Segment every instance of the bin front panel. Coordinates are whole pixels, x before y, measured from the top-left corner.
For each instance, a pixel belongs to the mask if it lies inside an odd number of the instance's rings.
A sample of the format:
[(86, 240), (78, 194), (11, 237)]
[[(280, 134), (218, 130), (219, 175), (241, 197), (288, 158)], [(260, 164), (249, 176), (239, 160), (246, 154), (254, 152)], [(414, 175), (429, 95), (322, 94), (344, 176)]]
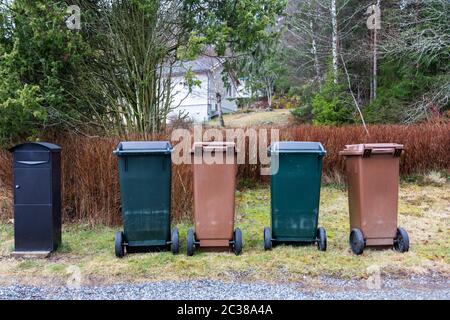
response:
[(170, 202), (171, 180), (171, 159), (170, 154), (147, 154), (143, 155), (127, 155), (119, 157), (119, 169), (120, 183), (125, 240), (132, 244), (132, 242), (138, 242), (142, 244), (146, 241), (161, 240), (162, 243), (170, 239)]
[(196, 238), (199, 240), (218, 239), (229, 240), (233, 239), (235, 206), (236, 170), (236, 164), (225, 164), (225, 159), (223, 164), (193, 164), (194, 176), (194, 213)]
[(388, 154), (378, 154), (365, 158), (351, 156), (347, 163), (349, 168), (349, 199), (350, 219), (351, 227), (361, 229), (366, 239), (385, 238), (392, 239), (396, 236), (397, 222), (398, 192), (399, 158)]
[(318, 221), (318, 217), (322, 164), (322, 157), (315, 153), (281, 153), (279, 156), (279, 169), (277, 174), (271, 176), (271, 197), (272, 219), (272, 235), (275, 240), (310, 241), (315, 240)]

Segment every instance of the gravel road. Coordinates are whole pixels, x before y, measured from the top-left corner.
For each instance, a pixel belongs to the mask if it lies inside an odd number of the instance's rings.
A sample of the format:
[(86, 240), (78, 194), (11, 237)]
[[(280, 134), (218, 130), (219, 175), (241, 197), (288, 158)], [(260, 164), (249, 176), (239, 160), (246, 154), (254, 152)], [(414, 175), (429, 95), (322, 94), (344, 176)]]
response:
[(16, 285), (0, 287), (0, 299), (20, 299), (83, 300), (147, 299), (167, 300), (174, 299), (203, 299), (207, 300), (224, 299), (270, 299), (296, 300), (313, 299), (426, 299), (450, 300), (450, 279), (439, 277), (415, 277), (404, 279), (383, 278), (381, 282), (381, 289), (370, 289), (365, 280), (345, 280), (323, 277), (307, 280), (303, 282), (284, 284), (274, 284), (259, 282), (254, 283), (236, 282), (226, 282), (210, 280), (174, 281), (164, 281), (141, 284), (120, 284), (108, 286), (89, 286), (72, 289), (65, 287), (40, 287)]

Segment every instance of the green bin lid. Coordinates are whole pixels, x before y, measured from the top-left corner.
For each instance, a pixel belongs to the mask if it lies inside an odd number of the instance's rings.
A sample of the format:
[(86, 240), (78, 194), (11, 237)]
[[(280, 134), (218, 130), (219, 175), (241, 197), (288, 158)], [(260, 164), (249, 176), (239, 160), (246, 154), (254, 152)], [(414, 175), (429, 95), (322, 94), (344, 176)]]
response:
[(122, 155), (139, 154), (152, 154), (157, 153), (168, 154), (172, 152), (172, 147), (169, 141), (129, 141), (127, 142), (120, 142), (116, 149), (113, 153), (118, 156)]
[(326, 151), (320, 142), (309, 142), (287, 141), (277, 142), (272, 143), (269, 149), (269, 153), (316, 153), (320, 155), (325, 155)]

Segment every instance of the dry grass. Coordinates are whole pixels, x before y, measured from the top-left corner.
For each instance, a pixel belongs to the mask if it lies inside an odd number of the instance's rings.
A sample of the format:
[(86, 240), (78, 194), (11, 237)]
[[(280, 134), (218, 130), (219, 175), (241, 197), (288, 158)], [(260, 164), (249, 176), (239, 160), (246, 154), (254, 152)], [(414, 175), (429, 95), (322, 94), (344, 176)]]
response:
[[(240, 112), (229, 114), (224, 114), (224, 122), (227, 127), (254, 127), (272, 125), (288, 125), (292, 120), (292, 116), (290, 110), (286, 109), (275, 109), (277, 110), (269, 111), (259, 110), (247, 112)], [(218, 119), (216, 118), (207, 123), (210, 126), (218, 126), (219, 124)]]
[[(120, 197), (118, 185), (117, 160), (112, 151), (120, 140), (170, 140), (170, 132), (149, 137), (135, 136), (89, 138), (72, 135), (48, 135), (45, 139), (61, 145), (63, 149), (62, 160), (62, 173), (63, 216), (65, 221), (80, 222), (91, 224), (105, 224), (111, 226), (120, 224)], [(345, 183), (343, 172), (344, 166), (343, 159), (338, 154), (345, 144), (369, 142), (392, 142), (403, 143), (405, 147), (400, 166), (402, 175), (409, 175), (415, 173), (425, 173), (431, 170), (448, 172), (450, 165), (450, 124), (439, 123), (408, 126), (393, 125), (389, 126), (369, 126), (371, 137), (366, 137), (361, 127), (357, 126), (333, 127), (307, 126), (280, 127), (280, 139), (285, 140), (308, 141), (321, 141), (328, 153), (324, 160), (324, 182), (341, 184)], [(192, 173), (189, 165), (173, 166), (172, 189), (172, 211), (175, 221), (183, 221), (192, 217)], [(11, 158), (8, 152), (0, 149), (0, 219), (12, 218), (11, 201), (12, 176), (11, 171)], [(268, 181), (267, 177), (261, 177), (258, 165), (239, 165), (238, 178), (240, 186), (250, 186)]]
[(262, 249), (262, 229), (270, 223), (270, 192), (266, 187), (237, 192), (237, 225), (244, 231), (244, 254), (238, 257), (230, 253), (199, 253), (189, 258), (184, 254), (186, 234), (189, 223), (178, 223), (182, 241), (182, 254), (174, 256), (170, 252), (129, 255), (121, 260), (114, 258), (113, 247), (114, 229), (103, 226), (91, 226), (84, 224), (65, 225), (63, 236), (63, 247), (48, 260), (16, 260), (8, 256), (13, 248), (12, 225), (0, 224), (0, 283), (29, 283), (64, 284), (68, 278), (68, 267), (76, 265), (80, 268), (83, 284), (154, 281), (166, 279), (183, 279), (206, 278), (246, 281), (260, 280), (277, 282), (282, 281), (297, 281), (316, 276), (333, 276), (345, 278), (364, 278), (368, 276), (368, 267), (379, 266), (384, 274), (406, 275), (436, 273), (450, 277), (450, 206), (449, 185), (438, 186), (403, 183), (401, 187), (399, 209), (399, 222), (409, 233), (411, 240), (411, 251), (403, 254), (390, 250), (379, 251), (367, 249), (362, 256), (355, 256), (350, 252), (347, 242), (349, 223), (346, 191), (328, 186), (323, 188), (321, 193), (320, 224), (328, 230), (328, 252), (319, 252), (314, 246), (298, 247), (281, 246), (268, 253)]

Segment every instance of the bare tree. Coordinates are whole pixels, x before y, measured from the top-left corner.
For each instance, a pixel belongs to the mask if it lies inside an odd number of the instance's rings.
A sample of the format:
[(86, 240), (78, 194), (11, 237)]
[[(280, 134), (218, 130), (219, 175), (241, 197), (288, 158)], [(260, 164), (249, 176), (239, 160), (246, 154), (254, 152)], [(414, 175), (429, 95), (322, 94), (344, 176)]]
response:
[[(107, 123), (113, 123), (115, 132), (130, 132), (153, 133), (159, 131), (165, 124), (167, 116), (172, 109), (172, 67), (176, 60), (176, 49), (182, 36), (182, 29), (179, 23), (179, 18), (182, 14), (182, 1), (159, 0), (151, 2), (144, 6), (132, 1), (122, 1), (106, 2), (101, 13), (99, 27), (103, 27), (102, 33), (105, 42), (99, 45), (102, 54), (96, 64), (95, 69), (91, 71), (92, 77), (86, 80), (103, 95), (101, 103), (106, 104), (108, 119)], [(99, 100), (91, 101), (94, 110), (98, 106)], [(92, 64), (87, 67), (92, 68)]]

